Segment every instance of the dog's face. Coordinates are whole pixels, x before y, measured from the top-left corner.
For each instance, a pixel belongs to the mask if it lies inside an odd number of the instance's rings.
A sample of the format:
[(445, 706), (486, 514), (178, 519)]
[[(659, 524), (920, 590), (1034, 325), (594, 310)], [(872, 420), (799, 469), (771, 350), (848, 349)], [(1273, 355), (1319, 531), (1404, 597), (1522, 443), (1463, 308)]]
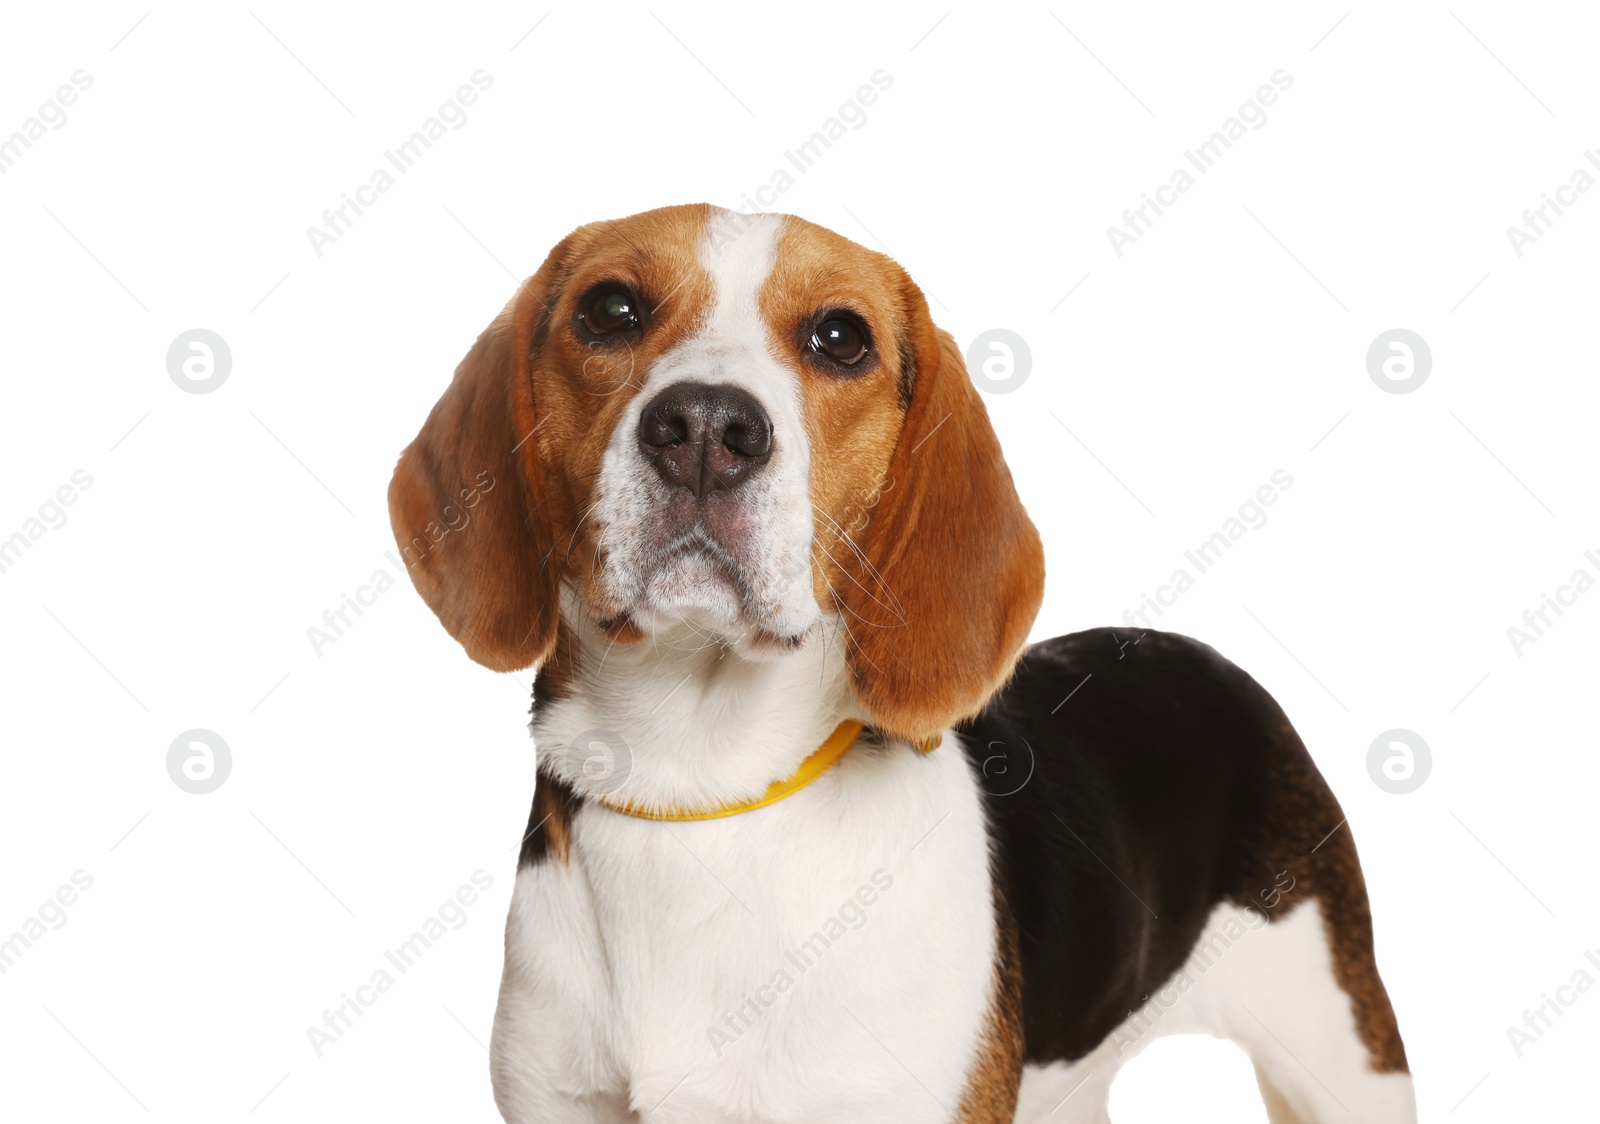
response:
[(636, 642), (683, 621), (752, 659), (811, 643), (841, 642), (857, 696), (873, 719), (896, 733), (921, 737), (977, 709), (1008, 673), (1041, 599), (1043, 557), (955, 343), (932, 325), (921, 293), (894, 261), (802, 220), (687, 206), (586, 226), (562, 241), (475, 345), (397, 469), (389, 497), (397, 538), (418, 589), (473, 658), (500, 671), (529, 665), (547, 655), (563, 630), (562, 612), (584, 614), (616, 642)]
[[(572, 536), (574, 563), (567, 567), (588, 612), (611, 625), (649, 632), (683, 617), (747, 650), (798, 644), (821, 622), (831, 583), (844, 579), (824, 554), (841, 536), (823, 531), (863, 524), (902, 422), (896, 331), (905, 321), (886, 261), (820, 228), (770, 218), (712, 245), (699, 209), (681, 209), (585, 229), (569, 253), (568, 274), (553, 297), (544, 369), (535, 371), (535, 395), (566, 420), (556, 429), (577, 439), (569, 454), (550, 442), (550, 464), (587, 516)], [(872, 326), (877, 324), (893, 353), (885, 357)]]

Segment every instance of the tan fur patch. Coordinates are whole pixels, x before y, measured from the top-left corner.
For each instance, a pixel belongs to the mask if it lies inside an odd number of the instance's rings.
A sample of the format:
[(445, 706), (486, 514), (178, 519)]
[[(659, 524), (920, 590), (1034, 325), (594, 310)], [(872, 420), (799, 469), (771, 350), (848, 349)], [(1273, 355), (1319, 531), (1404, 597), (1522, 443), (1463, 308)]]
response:
[(1025, 1053), (1022, 1014), (1023, 987), (1018, 930), (998, 884), (994, 892), (997, 923), (995, 976), (990, 1005), (977, 1056), (969, 1075), (966, 1091), (954, 1117), (955, 1124), (1009, 1124), (1014, 1118)]
[(536, 707), (546, 702), (571, 698), (572, 687), (577, 678), (580, 647), (570, 627), (563, 620), (558, 627), (556, 641), (550, 653), (539, 666), (534, 682), (534, 698)]
[(537, 777), (533, 815), (537, 830), (543, 833), (548, 852), (565, 866), (568, 860), (571, 842), (571, 823), (572, 805), (577, 799), (572, 790), (561, 781), (542, 773)]
[[(1321, 904), (1337, 985), (1350, 997), (1355, 1024), (1374, 1072), (1410, 1072), (1394, 1011), (1377, 968), (1373, 942), (1372, 916), (1361, 866), (1344, 812), (1316, 769), (1286, 717), (1277, 733), (1289, 751), (1274, 755), (1275, 771), (1270, 779), (1269, 822), (1252, 850), (1263, 862), (1254, 876), (1263, 890), (1241, 893), (1234, 904), (1263, 911), (1273, 922), (1287, 915), (1313, 896)], [(1294, 883), (1277, 908), (1265, 908), (1261, 896), (1285, 883), (1279, 872), (1285, 872)]]

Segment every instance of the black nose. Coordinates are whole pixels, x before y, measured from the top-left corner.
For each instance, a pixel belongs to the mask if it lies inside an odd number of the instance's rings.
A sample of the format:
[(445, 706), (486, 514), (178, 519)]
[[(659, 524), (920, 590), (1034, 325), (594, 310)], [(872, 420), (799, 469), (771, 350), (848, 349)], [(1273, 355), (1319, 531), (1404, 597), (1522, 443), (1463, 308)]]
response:
[(670, 486), (687, 488), (696, 498), (703, 498), (712, 491), (736, 489), (771, 459), (772, 429), (770, 418), (751, 394), (734, 386), (684, 382), (672, 385), (652, 399), (642, 411), (639, 430), (640, 448), (650, 458), (657, 472)]

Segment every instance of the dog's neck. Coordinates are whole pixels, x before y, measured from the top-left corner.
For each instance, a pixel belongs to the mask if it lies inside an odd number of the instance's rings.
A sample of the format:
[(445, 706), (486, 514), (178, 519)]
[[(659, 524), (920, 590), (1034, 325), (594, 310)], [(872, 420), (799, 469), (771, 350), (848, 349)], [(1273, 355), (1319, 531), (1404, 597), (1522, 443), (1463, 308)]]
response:
[(863, 717), (851, 694), (837, 630), (818, 628), (797, 648), (753, 657), (683, 624), (630, 643), (617, 643), (576, 614), (563, 622), (562, 640), (536, 680), (532, 728), (542, 773), (565, 782), (581, 795), (654, 810), (711, 808), (758, 798), (773, 781), (787, 779), (844, 719)]

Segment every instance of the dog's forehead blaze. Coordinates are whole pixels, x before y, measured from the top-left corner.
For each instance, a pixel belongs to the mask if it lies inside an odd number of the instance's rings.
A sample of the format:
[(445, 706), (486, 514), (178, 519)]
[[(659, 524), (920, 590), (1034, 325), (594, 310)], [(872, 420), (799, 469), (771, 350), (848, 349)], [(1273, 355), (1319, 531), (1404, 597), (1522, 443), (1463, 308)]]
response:
[[(759, 306), (780, 355), (791, 357), (800, 387), (803, 421), (810, 450), (809, 491), (814, 508), (814, 592), (821, 606), (831, 608), (829, 588), (843, 577), (837, 562), (869, 521), (903, 421), (900, 393), (902, 355), (898, 343), (903, 317), (903, 274), (891, 260), (804, 220), (787, 217), (772, 267), (759, 296)], [(816, 315), (833, 309), (853, 310), (868, 326), (875, 355), (868, 371), (852, 377), (815, 368), (801, 359), (799, 333)]]

